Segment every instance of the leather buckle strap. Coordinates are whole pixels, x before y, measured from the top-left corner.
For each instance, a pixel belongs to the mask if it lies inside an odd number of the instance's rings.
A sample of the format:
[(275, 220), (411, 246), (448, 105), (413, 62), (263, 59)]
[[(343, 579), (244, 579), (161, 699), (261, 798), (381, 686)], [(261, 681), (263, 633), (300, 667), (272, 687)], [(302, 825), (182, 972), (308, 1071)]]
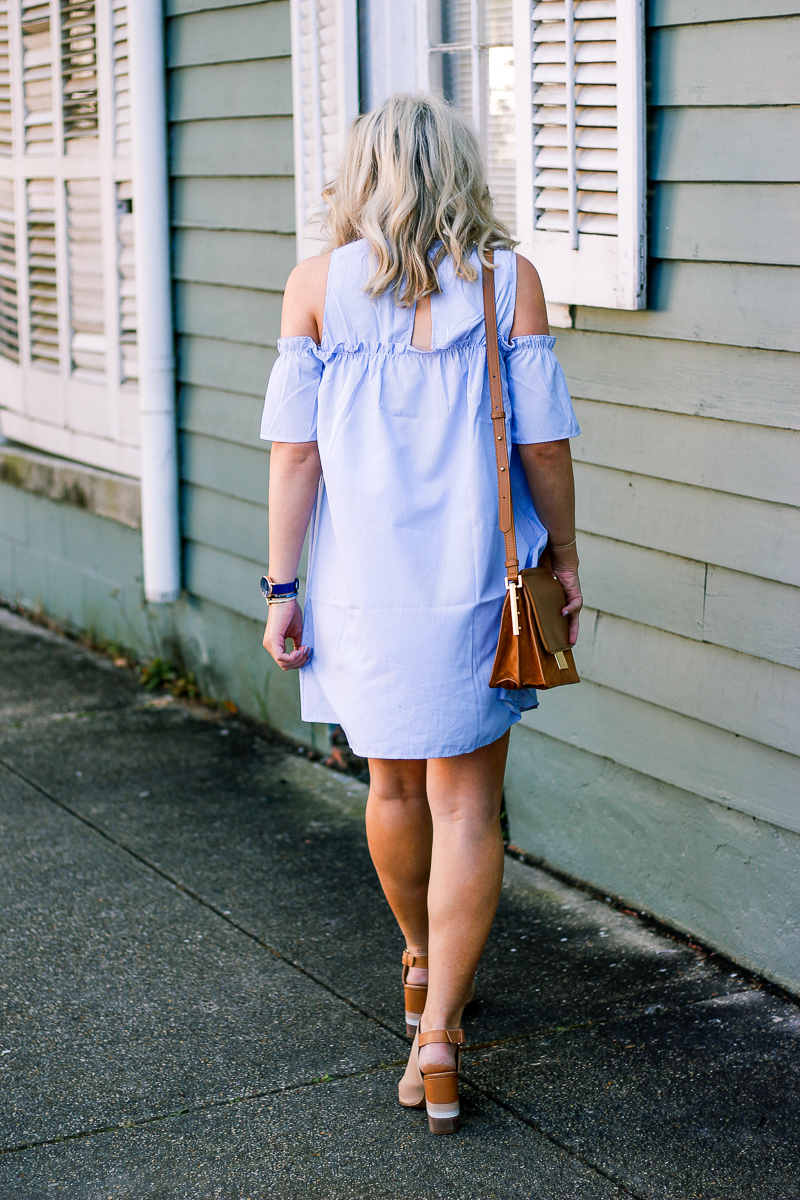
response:
[(413, 955), (407, 949), (403, 949), (402, 960), (403, 965), (410, 968), (417, 967), (421, 969), (428, 969), (428, 955)]
[(463, 1029), (456, 1029), (452, 1030), (435, 1030), (418, 1033), (418, 1044), (420, 1047), (432, 1043), (447, 1043), (458, 1046), (463, 1046), (465, 1042), (465, 1037)]
[[(508, 579), (516, 581), (519, 574), (519, 568), (516, 544), (505, 418), (500, 367), (494, 271), (483, 268), (482, 272), (484, 312), (486, 333), (487, 369), (489, 377), (492, 422), (498, 482), (499, 526), (505, 541), (506, 570)], [(486, 255), (490, 263), (493, 263), (493, 251), (487, 250)]]

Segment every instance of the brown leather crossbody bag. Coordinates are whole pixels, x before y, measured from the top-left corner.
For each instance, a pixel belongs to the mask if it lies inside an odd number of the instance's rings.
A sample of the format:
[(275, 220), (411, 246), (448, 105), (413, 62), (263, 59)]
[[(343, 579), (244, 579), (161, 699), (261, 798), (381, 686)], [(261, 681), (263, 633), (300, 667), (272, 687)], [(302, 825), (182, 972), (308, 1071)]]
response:
[[(487, 355), (499, 498), (499, 526), (505, 541), (506, 595), (502, 611), (499, 639), (490, 682), (490, 687), (547, 689), (561, 685), (580, 682), (568, 637), (568, 619), (561, 614), (567, 598), (553, 572), (549, 551), (545, 548), (536, 567), (520, 571), (517, 553), (499, 358), (494, 272), (483, 270), (483, 291)], [(486, 255), (492, 262), (492, 251)]]

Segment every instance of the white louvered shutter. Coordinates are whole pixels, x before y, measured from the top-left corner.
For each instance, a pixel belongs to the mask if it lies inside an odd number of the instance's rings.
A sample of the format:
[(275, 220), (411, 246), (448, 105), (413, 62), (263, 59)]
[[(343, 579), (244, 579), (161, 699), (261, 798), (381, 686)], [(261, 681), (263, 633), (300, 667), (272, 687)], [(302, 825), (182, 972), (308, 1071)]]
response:
[(100, 182), (96, 179), (67, 180), (67, 222), (70, 310), (70, 347), (73, 370), (87, 378), (104, 374), (106, 352)]
[(54, 150), (55, 129), (54, 122), (53, 56), (54, 50), (50, 16), (50, 4), (41, 0), (22, 0), (21, 28), (24, 107), (25, 150), (27, 154), (52, 154)]
[(83, 140), (82, 153), (87, 149), (86, 141), (91, 140), (96, 148), (99, 124), (96, 25), (96, 14), (94, 0), (61, 0), (61, 43), (62, 109), (63, 131), (66, 153), (70, 152), (76, 139)]
[(133, 253), (132, 178), (126, 0), (0, 0), (0, 431), (5, 437), (130, 476), (138, 473), (138, 429), (136, 299)]
[(134, 381), (138, 379), (137, 310), (134, 244), (133, 204), (133, 186), (131, 182), (119, 182), (117, 186), (117, 262), (119, 277), (119, 328), (122, 381)]
[(115, 152), (118, 157), (125, 158), (131, 156), (131, 123), (130, 112), (127, 13), (127, 0), (112, 0), (113, 37), (112, 58), (113, 59)]
[(0, 156), (9, 157), (12, 152), (11, 82), (10, 65), (9, 6), (8, 0), (0, 0)]
[(322, 243), (320, 228), (324, 207), (321, 197), (322, 187), (332, 179), (351, 122), (358, 113), (357, 0), (291, 0), (296, 217), (298, 260), (320, 251)]
[(538, 268), (548, 300), (556, 304), (636, 309), (644, 306), (645, 216), (643, 0), (515, 0), (515, 41), (517, 62), (531, 62), (531, 71), (517, 70), (518, 154), (517, 202), (520, 249)]
[(27, 187), (27, 223), (28, 243), (27, 247), (30, 355), (32, 364), (56, 370), (59, 365), (59, 328), (56, 237), (56, 193), (54, 179), (35, 179), (29, 181)]
[(0, 354), (14, 362), (19, 362), (19, 331), (14, 187), (12, 181), (0, 178)]

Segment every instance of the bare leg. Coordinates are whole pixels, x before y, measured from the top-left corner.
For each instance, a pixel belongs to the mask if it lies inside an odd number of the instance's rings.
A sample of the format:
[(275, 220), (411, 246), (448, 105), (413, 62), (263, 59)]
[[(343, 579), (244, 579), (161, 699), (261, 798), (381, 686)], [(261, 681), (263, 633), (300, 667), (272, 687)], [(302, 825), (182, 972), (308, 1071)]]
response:
[[(370, 853), (388, 902), (406, 939), (406, 946), (414, 954), (426, 955), (428, 951), (428, 923), (427, 896), (431, 861), (432, 825), (426, 790), (426, 764), (424, 760), (390, 760), (370, 759), (370, 789), (366, 815), (366, 826)], [(428, 973), (420, 968), (410, 968), (408, 978), (410, 983), (426, 983)]]
[[(504, 856), (499, 817), (509, 733), (491, 744), (466, 755), (430, 760), (427, 767), (427, 794), (433, 821), (433, 841), (428, 899), (429, 937), (429, 972), (426, 1008), (420, 1022), (420, 1030), (458, 1028), (474, 974), (493, 922), (502, 884)], [(455, 1050), (446, 1045), (434, 1044), (420, 1048), (421, 1067), (452, 1063)]]

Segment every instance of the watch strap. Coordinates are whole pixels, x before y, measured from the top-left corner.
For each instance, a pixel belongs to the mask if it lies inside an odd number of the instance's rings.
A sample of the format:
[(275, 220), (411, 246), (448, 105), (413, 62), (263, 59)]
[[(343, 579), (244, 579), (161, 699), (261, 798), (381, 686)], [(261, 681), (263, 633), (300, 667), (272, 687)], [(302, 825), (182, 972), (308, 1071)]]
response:
[(299, 590), (299, 578), (296, 577), (293, 582), (284, 584), (275, 584), (266, 577), (262, 577), (260, 582), (261, 592), (265, 599), (269, 599), (272, 596), (280, 596), (297, 594)]

